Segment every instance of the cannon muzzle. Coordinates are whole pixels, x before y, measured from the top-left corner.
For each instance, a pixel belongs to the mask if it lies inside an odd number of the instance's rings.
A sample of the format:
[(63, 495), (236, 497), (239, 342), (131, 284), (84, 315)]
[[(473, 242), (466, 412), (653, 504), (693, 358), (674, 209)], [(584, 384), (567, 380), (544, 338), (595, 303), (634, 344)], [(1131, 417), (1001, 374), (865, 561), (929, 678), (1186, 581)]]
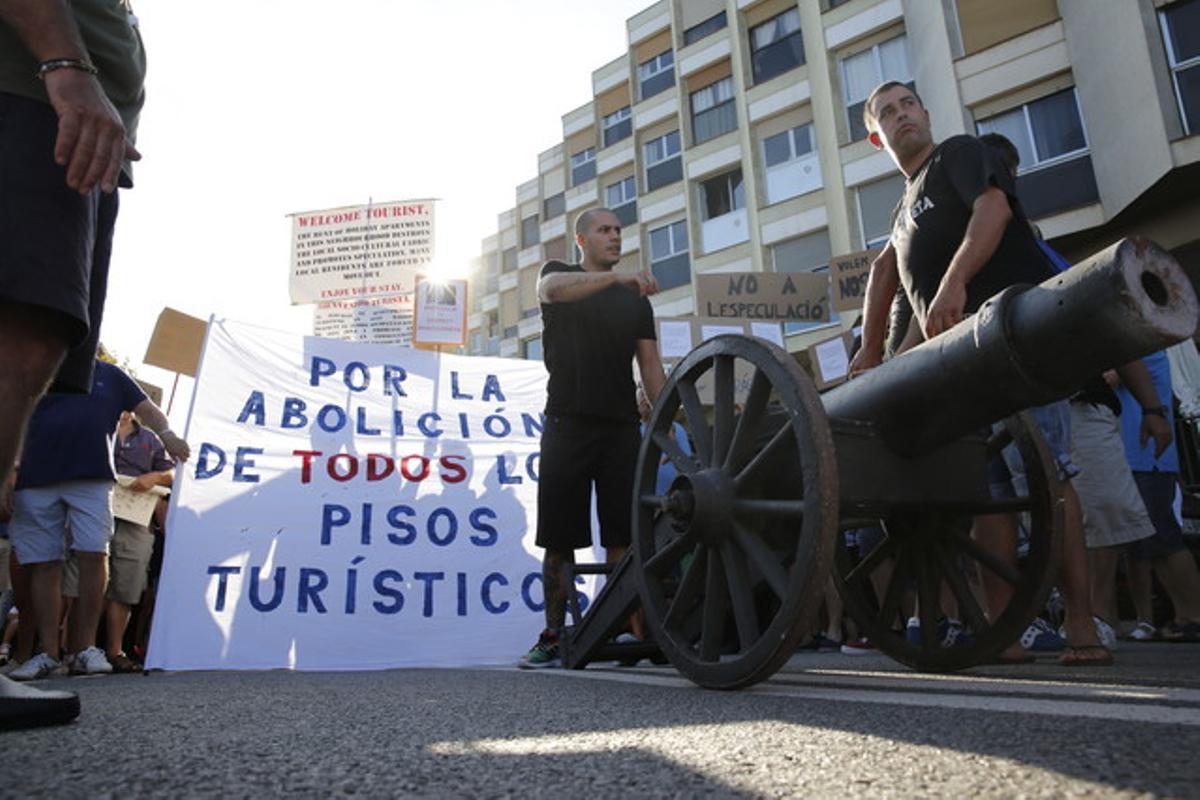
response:
[(823, 395), (823, 402), (830, 417), (871, 423), (891, 449), (903, 456), (918, 456), (1020, 410), (1071, 396), (1091, 377), (1194, 336), (1200, 319), (1200, 306), (1188, 277), (1172, 256), (1145, 238), (1125, 239), (1037, 286), (1013, 286), (987, 301), (977, 313), (943, 334)]

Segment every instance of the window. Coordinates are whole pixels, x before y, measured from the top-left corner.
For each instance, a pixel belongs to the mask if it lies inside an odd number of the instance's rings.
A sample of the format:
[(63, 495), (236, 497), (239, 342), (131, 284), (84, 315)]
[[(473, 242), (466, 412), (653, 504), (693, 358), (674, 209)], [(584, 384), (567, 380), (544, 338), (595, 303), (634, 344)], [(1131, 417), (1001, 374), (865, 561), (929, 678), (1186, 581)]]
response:
[(681, 220), (650, 231), (649, 236), (651, 269), (661, 288), (665, 290), (690, 283), (691, 277), (688, 256), (687, 228), (686, 221)]
[(505, 273), (513, 271), (517, 268), (517, 260), (518, 251), (516, 247), (505, 249), (502, 254), (501, 271)]
[(544, 255), (547, 260), (565, 260), (567, 257), (566, 237), (558, 237), (548, 241), (544, 244)]
[(1088, 146), (1074, 88), (1069, 88), (992, 117), (977, 121), (977, 133), (1000, 133), (1014, 143), (1020, 155), (1019, 176), (1017, 182), (1017, 193), (1026, 214), (1032, 219), (1090, 203), (1099, 198), (1088, 150)]
[[(827, 230), (822, 230), (775, 244), (770, 247), (771, 261), (775, 272), (818, 272), (827, 271), (832, 255), (832, 250)], [(839, 321), (838, 315), (830, 309), (830, 319), (819, 322), (784, 322), (784, 333), (788, 334), (820, 327)]]
[(489, 294), (493, 294), (498, 292), (498, 279), (500, 268), (500, 253), (492, 252), (487, 255), (487, 261), (485, 291)]
[(717, 31), (727, 27), (727, 15), (725, 11), (722, 11), (717, 14), (685, 30), (683, 38), (685, 46), (689, 45)]
[(1200, 133), (1200, 2), (1196, 0), (1170, 5), (1160, 11), (1160, 20), (1166, 47), (1169, 65), (1172, 71), (1175, 89), (1185, 130), (1189, 134)]
[(526, 340), (522, 342), (522, 354), (523, 358), (533, 360), (540, 360), (542, 357), (542, 339), (540, 336)]
[(646, 191), (653, 191), (658, 188), (678, 181), (682, 179), (681, 142), (680, 132), (675, 130), (645, 143), (643, 150), (646, 169)]
[(892, 213), (902, 197), (905, 190), (905, 180), (902, 174), (893, 176), (861, 186), (857, 192), (864, 247), (871, 248), (884, 244), (890, 238)]
[(767, 204), (772, 204), (819, 189), (823, 183), (816, 148), (815, 137), (811, 124), (805, 124), (765, 138), (762, 142)]
[(801, 33), (799, 8), (793, 8), (751, 29), (750, 36), (752, 70), (755, 83), (761, 83), (805, 63), (805, 59)]
[(565, 194), (561, 192), (545, 199), (543, 203), (543, 215), (545, 220), (550, 220), (558, 217), (565, 213)]
[(653, 96), (675, 85), (673, 50), (668, 50), (639, 65), (638, 72), (641, 96), (643, 100)]
[(906, 37), (902, 35), (879, 44), (867, 50), (842, 59), (841, 66), (843, 90), (847, 110), (851, 142), (866, 138), (867, 131), (863, 122), (863, 109), (866, 99), (875, 87), (886, 81), (897, 81), (906, 84), (915, 91), (915, 85), (912, 80), (907, 52)]
[(627, 106), (611, 114), (605, 116), (602, 121), (603, 139), (603, 146), (607, 147), (632, 135), (631, 107)]
[(812, 272), (827, 268), (832, 254), (828, 231), (822, 230), (772, 245), (770, 249), (774, 271), (779, 272)]
[(636, 196), (636, 180), (631, 176), (612, 184), (608, 185), (605, 190), (605, 205), (616, 215), (622, 226), (628, 226), (636, 223), (637, 219)]
[(508, 339), (517, 337), (519, 329), (519, 326), (509, 326), (503, 329), (503, 338)]
[(691, 94), (691, 99), (693, 118), (693, 138), (696, 144), (703, 143), (737, 128), (736, 109), (733, 100), (734, 95), (732, 77), (726, 77)]
[(571, 156), (571, 166), (572, 186), (576, 186), (593, 178), (596, 174), (595, 155), (595, 147), (590, 147)]
[(745, 207), (744, 185), (742, 172), (740, 168), (707, 180), (701, 183), (701, 191), (703, 219), (707, 220), (722, 216)]
[(523, 219), (521, 225), (521, 245), (522, 249), (527, 248), (540, 242), (539, 221), (539, 217), (535, 214)]

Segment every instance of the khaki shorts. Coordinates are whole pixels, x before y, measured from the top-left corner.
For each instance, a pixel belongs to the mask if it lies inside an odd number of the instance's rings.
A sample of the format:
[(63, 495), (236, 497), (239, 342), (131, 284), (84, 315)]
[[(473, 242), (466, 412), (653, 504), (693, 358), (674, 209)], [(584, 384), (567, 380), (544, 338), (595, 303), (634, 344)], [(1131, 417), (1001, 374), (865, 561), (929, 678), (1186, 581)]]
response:
[(1143, 539), (1154, 534), (1155, 530), (1127, 461), (1118, 419), (1108, 407), (1084, 402), (1071, 402), (1072, 458), (1082, 471), (1072, 481), (1080, 498), (1087, 548), (1116, 546)]
[[(154, 536), (148, 528), (117, 518), (113, 537), (110, 543), (108, 588), (106, 598), (131, 606), (139, 604), (148, 582), (149, 565), (154, 547)], [(73, 550), (63, 565), (61, 594), (66, 597), (78, 597), (78, 563)]]

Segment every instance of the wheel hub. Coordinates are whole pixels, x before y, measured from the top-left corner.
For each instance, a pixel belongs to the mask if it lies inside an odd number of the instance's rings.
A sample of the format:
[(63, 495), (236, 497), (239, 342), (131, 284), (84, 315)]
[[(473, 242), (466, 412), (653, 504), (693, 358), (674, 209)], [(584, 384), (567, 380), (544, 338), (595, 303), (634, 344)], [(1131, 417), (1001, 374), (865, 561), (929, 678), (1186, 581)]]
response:
[(733, 481), (720, 469), (710, 468), (687, 476), (682, 474), (676, 478), (668, 492), (665, 510), (674, 528), (681, 533), (694, 535), (707, 544), (718, 544), (729, 535), (733, 523), (732, 508), (734, 497)]

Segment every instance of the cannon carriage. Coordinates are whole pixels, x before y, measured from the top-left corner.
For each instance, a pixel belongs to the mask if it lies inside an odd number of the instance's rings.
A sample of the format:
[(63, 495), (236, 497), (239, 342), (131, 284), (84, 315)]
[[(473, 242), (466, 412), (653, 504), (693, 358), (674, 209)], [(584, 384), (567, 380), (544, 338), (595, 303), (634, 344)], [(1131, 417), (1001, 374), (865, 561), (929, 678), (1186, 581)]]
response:
[[(1169, 255), (1146, 240), (1124, 240), (1037, 287), (1010, 287), (953, 329), (822, 396), (789, 353), (763, 340), (724, 335), (700, 344), (673, 369), (648, 421), (635, 476), (632, 548), (616, 568), (581, 564), (575, 572), (609, 572), (605, 585), (584, 615), (575, 607), (563, 640), (565, 666), (578, 669), (593, 661), (661, 655), (698, 686), (723, 689), (746, 687), (775, 674), (810, 632), (831, 575), (851, 617), (880, 650), (915, 669), (947, 672), (986, 662), (1018, 638), (1046, 600), (1059, 562), (1063, 525), (1062, 488), (1048, 450), (1024, 409), (1067, 397), (1091, 377), (1195, 334), (1198, 304), (1188, 277)], [(1019, 559), (1008, 558), (971, 536), (973, 518), (996, 514), (1019, 514), (1024, 532)], [(655, 641), (617, 646), (611, 639), (639, 606)], [(1012, 598), (1000, 612), (987, 615), (977, 587), (979, 578), (1000, 584)], [(944, 642), (939, 630), (944, 606), (952, 603), (970, 632), (962, 641)], [(997, 496), (988, 482), (988, 464), (1001, 458), (1015, 479), (1013, 496)], [(874, 549), (859, 551), (854, 532), (878, 528), (884, 533)], [(902, 608), (905, 595), (914, 597), (920, 633), (909, 634)], [(677, 473), (665, 494), (656, 493), (657, 474), (667, 460)], [(692, 453), (680, 448), (671, 432), (678, 418), (687, 429)], [(711, 404), (701, 402), (700, 386), (711, 387)]]

